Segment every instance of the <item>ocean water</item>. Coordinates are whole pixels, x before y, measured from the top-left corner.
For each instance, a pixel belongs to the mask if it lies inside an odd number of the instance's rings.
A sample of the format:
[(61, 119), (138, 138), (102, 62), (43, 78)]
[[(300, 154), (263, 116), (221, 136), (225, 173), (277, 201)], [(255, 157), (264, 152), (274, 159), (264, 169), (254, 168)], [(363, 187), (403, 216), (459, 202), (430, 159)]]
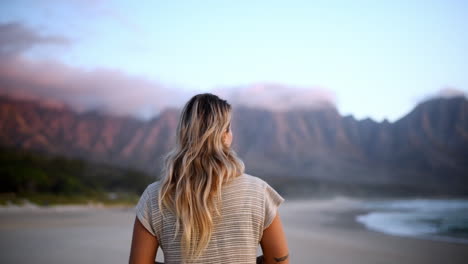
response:
[(468, 199), (403, 199), (399, 200), (386, 200), (366, 202), (361, 206), (371, 211), (366, 214), (356, 216), (356, 220), (364, 225), (369, 229), (392, 235), (416, 237), (427, 239), (464, 243), (468, 243)]

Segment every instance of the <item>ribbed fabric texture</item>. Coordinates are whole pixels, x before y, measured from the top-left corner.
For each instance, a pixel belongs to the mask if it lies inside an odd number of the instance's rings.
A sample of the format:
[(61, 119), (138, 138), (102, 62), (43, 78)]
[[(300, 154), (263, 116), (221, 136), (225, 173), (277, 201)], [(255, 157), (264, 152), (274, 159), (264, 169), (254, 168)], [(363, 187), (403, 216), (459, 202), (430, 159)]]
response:
[[(285, 199), (280, 195), (265, 181), (257, 177), (245, 173), (225, 185), (222, 190), (222, 200), (221, 217), (214, 217), (214, 228), (212, 237), (205, 252), (198, 260), (186, 263), (223, 263), (256, 264), (257, 249), (262, 237), (263, 232), (272, 222), (279, 206)], [(182, 263), (182, 259), (180, 239), (182, 234), (181, 229), (174, 240), (176, 217), (168, 210), (164, 211), (165, 216), (164, 220), (158, 207), (157, 198), (160, 181), (155, 181), (147, 186), (135, 208), (137, 217), (147, 230), (158, 239), (161, 248), (164, 253), (164, 263), (169, 264)]]

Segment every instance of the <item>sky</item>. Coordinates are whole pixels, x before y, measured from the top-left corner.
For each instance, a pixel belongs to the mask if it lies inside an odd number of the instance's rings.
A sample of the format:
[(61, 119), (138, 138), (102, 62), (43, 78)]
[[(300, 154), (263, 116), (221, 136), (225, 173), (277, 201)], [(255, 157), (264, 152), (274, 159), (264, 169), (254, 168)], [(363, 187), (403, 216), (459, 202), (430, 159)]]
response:
[(134, 114), (148, 119), (169, 106), (181, 106), (194, 94), (200, 92), (215, 92), (236, 104), (244, 104), (275, 109), (301, 108), (321, 106), (325, 101), (333, 104), (342, 115), (352, 115), (358, 119), (371, 118), (377, 121), (395, 121), (410, 111), (418, 103), (431, 97), (468, 93), (468, 18), (468, 1), (272, 1), (174, 1), (39, 0), (35, 1), (5, 0), (0, 3), (0, 89), (19, 94), (30, 94), (70, 103), (81, 109), (102, 108), (120, 114)]

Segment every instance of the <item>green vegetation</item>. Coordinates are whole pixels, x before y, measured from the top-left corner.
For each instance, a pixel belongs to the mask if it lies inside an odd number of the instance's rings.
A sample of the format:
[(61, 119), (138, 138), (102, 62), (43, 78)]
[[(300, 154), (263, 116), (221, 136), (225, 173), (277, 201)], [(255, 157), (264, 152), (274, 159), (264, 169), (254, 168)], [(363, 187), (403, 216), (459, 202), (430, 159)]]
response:
[(9, 201), (16, 204), (21, 204), (24, 199), (40, 205), (65, 204), (86, 204), (90, 202), (97, 202), (109, 205), (118, 204), (135, 204), (143, 191), (149, 183), (157, 179), (139, 171), (127, 168), (121, 168), (107, 164), (93, 163), (77, 159), (73, 159), (31, 151), (0, 147), (0, 204), (5, 204)]
[(132, 206), (136, 204), (139, 198), (138, 194), (128, 194), (124, 193), (120, 194), (115, 198), (111, 198), (110, 196), (103, 193), (95, 196), (83, 195), (73, 194), (75, 195), (69, 195), (46, 193), (22, 193), (18, 194), (14, 193), (0, 193), (0, 205), (7, 205), (9, 201), (11, 204), (21, 205), (25, 203), (25, 199), (33, 203), (41, 206), (58, 205), (86, 204), (93, 203), (99, 203), (103, 204), (107, 206), (117, 205), (122, 206), (120, 205)]

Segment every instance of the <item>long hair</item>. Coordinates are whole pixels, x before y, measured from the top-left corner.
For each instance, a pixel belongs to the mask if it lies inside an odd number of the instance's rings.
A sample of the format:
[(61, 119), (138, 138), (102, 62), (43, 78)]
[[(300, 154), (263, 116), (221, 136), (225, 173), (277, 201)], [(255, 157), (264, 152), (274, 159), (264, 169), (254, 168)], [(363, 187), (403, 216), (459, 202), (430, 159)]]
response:
[(245, 168), (243, 161), (239, 158), (234, 150), (223, 142), (223, 135), (231, 129), (231, 105), (214, 94), (208, 93), (194, 95), (185, 105), (179, 118), (176, 135), (176, 145), (164, 158), (164, 163), (158, 200), (159, 206), (164, 218), (163, 206), (169, 209), (177, 216), (175, 238), (181, 226), (183, 227), (183, 235), (181, 239), (182, 252), (184, 260), (198, 258), (206, 248), (210, 240), (214, 226), (214, 211), (217, 216), (221, 215), (218, 209), (221, 203), (221, 187), (231, 180), (242, 175)]

